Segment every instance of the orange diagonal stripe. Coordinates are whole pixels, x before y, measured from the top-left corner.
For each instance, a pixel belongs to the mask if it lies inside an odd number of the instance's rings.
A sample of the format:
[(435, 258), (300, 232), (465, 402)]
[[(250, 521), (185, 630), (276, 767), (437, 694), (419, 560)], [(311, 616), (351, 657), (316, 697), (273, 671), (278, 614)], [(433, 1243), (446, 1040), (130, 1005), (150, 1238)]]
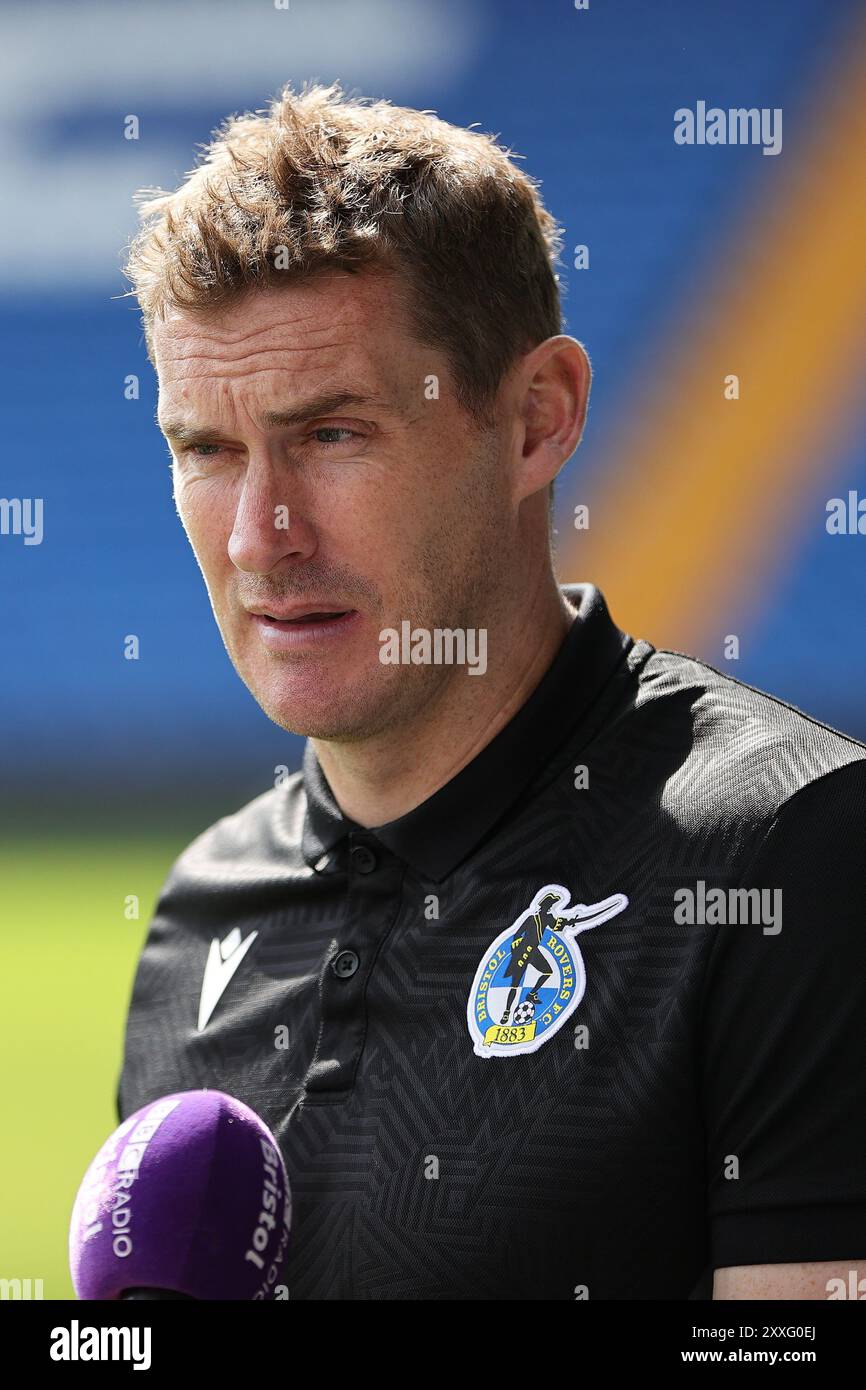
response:
[[(600, 584), (620, 626), (665, 645), (688, 649), (715, 639), (773, 566), (789, 528), (797, 522), (806, 481), (825, 466), (863, 395), (861, 380), (866, 332), (866, 30), (859, 30), (830, 86), (819, 93), (815, 130), (804, 146), (772, 157), (753, 152), (762, 164), (788, 158), (792, 166), (771, 200), (747, 225), (711, 290), (679, 320), (671, 349), (655, 354), (646, 384), (629, 400), (629, 423), (610, 444), (599, 490), (591, 499), (591, 526), (588, 532), (568, 532), (561, 546), (561, 573)], [(724, 399), (724, 380), (731, 373), (739, 378), (740, 400)]]

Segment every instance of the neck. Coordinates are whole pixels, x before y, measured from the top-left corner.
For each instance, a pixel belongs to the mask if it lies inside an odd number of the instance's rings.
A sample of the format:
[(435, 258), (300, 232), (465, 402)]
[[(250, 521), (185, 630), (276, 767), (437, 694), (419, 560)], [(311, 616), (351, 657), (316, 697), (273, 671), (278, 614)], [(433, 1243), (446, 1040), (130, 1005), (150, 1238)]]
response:
[(357, 743), (311, 740), (323, 771), (342, 813), (363, 827), (381, 826), (409, 812), (448, 782), (500, 732), (532, 694), (551, 665), (575, 617), (576, 609), (564, 598), (551, 572), (526, 597), (521, 610), (504, 615), (501, 628), (488, 631), (488, 663), (485, 675), (477, 679), (461, 669), (410, 720)]

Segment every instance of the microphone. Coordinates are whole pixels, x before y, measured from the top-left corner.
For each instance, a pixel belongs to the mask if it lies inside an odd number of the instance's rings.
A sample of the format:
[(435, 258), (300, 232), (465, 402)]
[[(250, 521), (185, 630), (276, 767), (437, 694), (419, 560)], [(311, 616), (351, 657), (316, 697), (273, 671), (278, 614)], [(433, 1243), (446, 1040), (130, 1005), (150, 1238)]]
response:
[(219, 1091), (205, 1089), (175, 1093), (150, 1102), (125, 1120), (105, 1142), (87, 1170), (73, 1205), (69, 1239), (70, 1268), (77, 1297), (82, 1300), (159, 1299), (231, 1300), (272, 1299), (285, 1260), (291, 1224), (291, 1191), (277, 1140), (259, 1116), (240, 1100)]

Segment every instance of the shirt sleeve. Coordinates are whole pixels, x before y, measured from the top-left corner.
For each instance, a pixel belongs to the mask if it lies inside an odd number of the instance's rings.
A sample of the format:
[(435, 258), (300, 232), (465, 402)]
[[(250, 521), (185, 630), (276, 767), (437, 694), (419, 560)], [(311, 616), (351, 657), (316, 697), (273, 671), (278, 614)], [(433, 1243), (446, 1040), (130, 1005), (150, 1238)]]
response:
[(866, 1259), (866, 797), (866, 760), (858, 760), (807, 784), (781, 806), (742, 877), (740, 887), (780, 892), (780, 929), (744, 923), (717, 927), (703, 982), (700, 1006), (700, 1076), (706, 1140), (709, 1241), (713, 1268), (768, 1263)]

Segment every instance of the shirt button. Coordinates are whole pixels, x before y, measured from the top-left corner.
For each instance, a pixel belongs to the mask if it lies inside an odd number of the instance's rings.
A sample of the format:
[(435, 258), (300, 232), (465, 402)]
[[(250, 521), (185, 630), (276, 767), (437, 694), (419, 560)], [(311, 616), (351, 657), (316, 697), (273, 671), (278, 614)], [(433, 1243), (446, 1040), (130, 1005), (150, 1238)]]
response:
[(331, 961), (331, 969), (338, 978), (346, 979), (352, 976), (357, 970), (360, 963), (358, 954), (351, 950), (343, 950)]
[(353, 865), (357, 871), (363, 874), (371, 873), (377, 867), (377, 860), (375, 854), (368, 846), (361, 844), (353, 847), (351, 851), (351, 857)]

